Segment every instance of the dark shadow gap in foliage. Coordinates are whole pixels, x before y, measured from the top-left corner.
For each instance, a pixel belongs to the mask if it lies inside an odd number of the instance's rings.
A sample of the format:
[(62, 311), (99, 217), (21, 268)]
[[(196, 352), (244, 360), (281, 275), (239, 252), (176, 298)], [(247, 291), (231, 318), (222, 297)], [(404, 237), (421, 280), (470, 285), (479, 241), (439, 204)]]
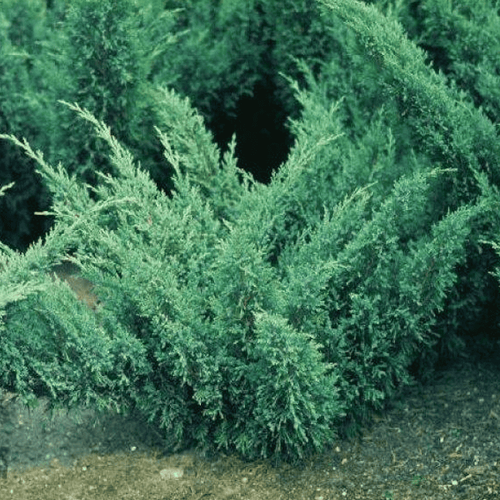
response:
[(14, 185), (0, 199), (0, 233), (2, 237), (2, 242), (8, 246), (19, 251), (23, 251), (49, 231), (52, 226), (53, 219), (45, 216), (36, 215), (37, 212), (42, 212), (50, 208), (50, 198), (41, 178), (34, 174), (35, 166), (32, 160), (17, 155), (9, 144), (3, 142), (0, 146), (0, 156), (2, 160), (2, 167), (0, 187), (14, 181)]
[(293, 143), (293, 137), (286, 124), (288, 116), (276, 98), (274, 85), (263, 82), (259, 82), (255, 85), (252, 96), (244, 96), (238, 101), (235, 117), (220, 115), (215, 117), (210, 124), (217, 143), (221, 149), (225, 148), (232, 135), (236, 133), (237, 141), (236, 154), (240, 167), (253, 175), (257, 181), (268, 184), (273, 173), (285, 161)]

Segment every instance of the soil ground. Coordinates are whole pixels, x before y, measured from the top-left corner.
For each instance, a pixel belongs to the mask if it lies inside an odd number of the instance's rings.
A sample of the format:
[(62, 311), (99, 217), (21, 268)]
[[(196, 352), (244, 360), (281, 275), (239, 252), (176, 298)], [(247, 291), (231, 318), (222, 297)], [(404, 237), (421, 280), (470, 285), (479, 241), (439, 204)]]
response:
[(439, 370), (431, 384), (411, 388), (357, 437), (333, 442), (328, 451), (317, 455), (296, 466), (284, 464), (276, 466), (267, 461), (246, 462), (235, 456), (205, 457), (193, 450), (175, 454), (163, 454), (161, 435), (138, 415), (107, 415), (99, 417), (89, 409), (56, 413), (51, 419), (44, 410), (44, 401), (32, 412), (5, 396), (1, 407), (0, 454), (10, 469), (0, 477), (0, 500), (187, 500), (212, 499), (335, 500), (339, 499), (388, 500), (426, 499), (489, 500), (500, 498), (500, 353), (490, 346), (487, 350), (480, 350)]

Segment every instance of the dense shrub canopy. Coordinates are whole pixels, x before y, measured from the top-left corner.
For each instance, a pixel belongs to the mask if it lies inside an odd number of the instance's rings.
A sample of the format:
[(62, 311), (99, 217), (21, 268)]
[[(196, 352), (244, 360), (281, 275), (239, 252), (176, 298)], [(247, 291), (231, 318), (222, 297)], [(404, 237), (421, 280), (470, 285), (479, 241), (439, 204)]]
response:
[[(329, 445), (338, 432), (350, 432), (416, 378), (429, 377), (437, 361), (463, 353), (464, 339), (487, 320), (497, 329), (498, 281), (500, 151), (497, 129), (497, 54), (486, 41), (496, 31), (498, 12), (468, 1), (454, 9), (446, 1), (424, 0), (411, 8), (397, 1), (322, 0), (314, 3), (290, 0), (276, 4), (259, 0), (231, 2), (165, 2), (80, 0), (74, 2), (6, 1), (0, 20), (0, 98), (2, 210), (0, 260), (0, 386), (16, 392), (29, 403), (46, 394), (54, 405), (90, 404), (101, 408), (138, 409), (163, 429), (169, 445), (235, 450), (248, 457), (298, 458)], [(97, 307), (90, 309), (64, 283), (51, 277), (51, 268), (70, 259), (93, 284)], [(256, 149), (280, 142), (265, 184), (245, 166), (265, 156), (246, 157), (239, 141)], [(51, 223), (41, 238), (24, 249), (34, 210)], [(272, 116), (262, 112), (271, 103)]]

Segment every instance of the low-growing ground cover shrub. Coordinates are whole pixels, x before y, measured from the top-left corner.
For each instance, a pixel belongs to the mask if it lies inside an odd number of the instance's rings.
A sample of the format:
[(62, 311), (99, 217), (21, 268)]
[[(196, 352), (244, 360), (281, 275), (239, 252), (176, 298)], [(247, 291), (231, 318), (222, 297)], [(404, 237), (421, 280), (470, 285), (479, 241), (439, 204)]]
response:
[[(359, 38), (344, 28), (346, 54), (321, 62), (319, 74), (301, 62), (302, 81), (287, 79), (303, 113), (290, 123), (295, 142), (286, 161), (265, 185), (238, 167), (235, 140), (222, 155), (199, 113), (173, 89), (150, 85), (150, 94), (156, 141), (173, 173), (171, 196), (158, 186), (101, 119), (75, 103), (65, 107), (94, 130), (92, 139), (109, 149), (106, 171), (95, 170), (95, 183), (87, 185), (61, 165), (54, 167), (24, 141), (2, 134), (35, 161), (53, 200), (49, 214), (56, 220), (53, 231), (23, 254), (2, 246), (0, 305), (4, 311), (0, 356), (2, 385), (28, 399), (34, 394), (45, 394), (56, 404), (92, 403), (100, 407), (137, 408), (162, 427), (173, 445), (236, 450), (248, 457), (300, 458), (331, 443), (336, 433), (354, 428), (419, 376), (429, 375), (441, 348), (454, 355), (461, 351), (457, 333), (466, 310), (480, 309), (489, 285), (482, 282), (497, 262), (491, 243), (498, 233), (498, 139), (495, 127), (487, 117), (425, 62), (424, 54), (407, 39), (395, 19), (357, 1), (323, 1), (325, 24), (336, 13)], [(99, 302), (94, 311), (79, 303), (68, 287), (43, 274), (61, 260), (70, 258), (93, 284)], [(489, 260), (477, 267), (480, 252), (488, 252)], [(353, 93), (344, 95), (350, 80)]]

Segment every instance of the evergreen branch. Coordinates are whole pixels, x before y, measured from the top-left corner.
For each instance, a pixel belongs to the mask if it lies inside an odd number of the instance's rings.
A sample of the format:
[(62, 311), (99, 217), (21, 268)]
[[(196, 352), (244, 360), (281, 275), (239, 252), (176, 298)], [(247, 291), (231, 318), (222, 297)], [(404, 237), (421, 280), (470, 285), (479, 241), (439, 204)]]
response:
[(434, 152), (446, 166), (458, 167), (465, 177), (471, 177), (470, 169), (482, 169), (487, 172), (491, 182), (500, 184), (500, 142), (494, 125), (478, 110), (465, 101), (463, 96), (449, 88), (443, 75), (435, 73), (425, 62), (425, 53), (419, 48), (405, 35), (401, 26), (395, 19), (387, 18), (374, 6), (365, 4), (356, 0), (317, 0), (342, 19), (357, 33), (368, 54), (375, 58), (381, 69), (388, 85), (392, 88), (402, 107), (402, 112), (411, 116), (407, 121), (426, 143), (429, 152)]

